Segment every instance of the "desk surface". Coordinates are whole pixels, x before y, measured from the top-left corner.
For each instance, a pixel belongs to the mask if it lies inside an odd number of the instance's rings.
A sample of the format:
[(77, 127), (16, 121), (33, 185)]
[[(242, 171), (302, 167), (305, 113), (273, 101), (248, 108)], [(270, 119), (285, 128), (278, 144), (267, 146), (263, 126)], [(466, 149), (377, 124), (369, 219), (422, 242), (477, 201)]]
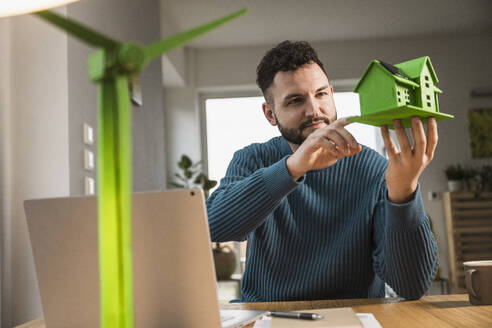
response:
[[(373, 313), (383, 327), (419, 327), (492, 327), (492, 305), (484, 306), (473, 306), (469, 303), (467, 294), (456, 294), (454, 295), (426, 296), (416, 301), (407, 301), (397, 298), (373, 299), (334, 300), (318, 301), (281, 302), (263, 303), (241, 303), (220, 305), (222, 309), (246, 309), (280, 311), (294, 311), (310, 309), (345, 307), (351, 307), (357, 313)], [(40, 318), (17, 327), (18, 328), (45, 328), (44, 320)]]

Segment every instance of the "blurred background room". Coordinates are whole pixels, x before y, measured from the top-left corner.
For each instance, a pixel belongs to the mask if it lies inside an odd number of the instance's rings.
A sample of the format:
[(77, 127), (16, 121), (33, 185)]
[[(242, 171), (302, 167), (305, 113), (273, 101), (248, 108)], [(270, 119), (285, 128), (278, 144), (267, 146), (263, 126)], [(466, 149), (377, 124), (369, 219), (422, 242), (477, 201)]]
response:
[[(135, 191), (168, 189), (181, 169), (178, 165), (184, 153), (194, 162), (203, 161), (199, 170), (213, 180), (220, 180), (234, 151), (254, 142), (262, 142), (278, 134), (277, 129), (269, 125), (261, 111), (262, 95), (255, 83), (257, 65), (265, 52), (283, 40), (307, 40), (317, 49), (333, 88), (339, 117), (359, 114), (358, 94), (351, 92), (372, 59), (379, 59), (392, 64), (423, 56), (430, 56), (439, 81), (437, 86), (444, 92), (439, 97), (439, 111), (454, 115), (455, 119), (439, 122), (439, 142), (434, 159), (421, 176), (420, 184), (425, 208), (432, 222), (439, 249), (439, 275), (429, 291), (434, 294), (462, 291), (462, 277), (455, 270), (469, 256), (478, 259), (492, 257), (492, 47), (492, 2), (488, 0), (416, 0), (412, 1), (308, 0), (233, 0), (81, 0), (56, 11), (78, 20), (121, 40), (133, 40), (146, 44), (245, 7), (249, 8), (249, 13), (227, 25), (163, 56), (161, 61), (154, 61), (140, 76), (141, 92), (133, 89), (133, 186)], [(87, 155), (97, 157), (96, 144), (84, 143), (84, 134), (91, 128), (97, 140), (97, 90), (87, 77), (87, 56), (95, 50), (30, 15), (0, 19), (0, 175), (1, 319), (2, 327), (12, 327), (43, 315), (22, 202), (26, 199), (82, 195), (91, 193), (91, 183), (96, 183), (96, 171), (87, 167)], [(219, 282), (221, 301), (240, 297), (238, 288), (246, 254), (244, 245), (232, 243), (223, 252), (235, 252), (231, 275)], [(360, 142), (385, 154), (378, 129), (354, 123), (350, 128)], [(462, 181), (461, 186), (448, 185), (448, 180)]]

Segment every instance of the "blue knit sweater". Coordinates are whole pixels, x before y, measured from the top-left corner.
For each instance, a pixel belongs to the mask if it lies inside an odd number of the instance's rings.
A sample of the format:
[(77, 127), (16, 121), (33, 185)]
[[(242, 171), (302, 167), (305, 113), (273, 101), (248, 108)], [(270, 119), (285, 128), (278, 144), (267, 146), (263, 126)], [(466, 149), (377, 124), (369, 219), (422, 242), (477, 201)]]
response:
[(366, 147), (357, 155), (341, 159), (334, 165), (323, 170), (311, 171), (295, 182), (286, 169), (286, 158), (293, 153), (284, 137), (276, 137), (263, 144), (254, 144), (236, 152), (219, 187), (208, 199), (207, 206), (212, 241), (248, 241), (248, 257), (242, 285), (242, 302), (384, 297), (384, 282), (388, 283), (398, 295), (408, 299), (419, 299), (428, 288), (437, 269), (437, 247), (424, 211), (419, 189), (409, 203), (397, 205), (388, 201), (384, 174), (388, 161), (374, 151)]

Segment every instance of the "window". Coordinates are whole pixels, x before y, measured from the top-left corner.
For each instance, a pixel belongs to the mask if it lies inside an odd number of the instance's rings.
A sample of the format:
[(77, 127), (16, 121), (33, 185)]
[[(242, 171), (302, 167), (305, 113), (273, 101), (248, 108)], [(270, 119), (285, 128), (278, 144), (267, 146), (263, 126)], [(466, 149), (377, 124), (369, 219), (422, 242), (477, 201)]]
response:
[(281, 135), (278, 131), (277, 127), (271, 126), (264, 116), (261, 108), (264, 101), (263, 97), (236, 97), (232, 98), (216, 98), (206, 99), (205, 103), (207, 152), (208, 173), (210, 178), (219, 181), (224, 176), (228, 165), (232, 158), (234, 152), (247, 146), (255, 142), (265, 142), (274, 137)]
[[(265, 142), (274, 137), (280, 135), (277, 127), (271, 126), (264, 116), (261, 106), (264, 101), (264, 97), (233, 97), (229, 98), (209, 98), (205, 99), (206, 133), (206, 157), (209, 177), (219, 181), (225, 174), (234, 152), (246, 146), (256, 142)], [(354, 123), (347, 126), (347, 130), (361, 143), (383, 154), (383, 145), (378, 128), (363, 124)], [(360, 114), (360, 108), (358, 94), (350, 92), (335, 93), (335, 102), (337, 107), (338, 117), (346, 117)]]

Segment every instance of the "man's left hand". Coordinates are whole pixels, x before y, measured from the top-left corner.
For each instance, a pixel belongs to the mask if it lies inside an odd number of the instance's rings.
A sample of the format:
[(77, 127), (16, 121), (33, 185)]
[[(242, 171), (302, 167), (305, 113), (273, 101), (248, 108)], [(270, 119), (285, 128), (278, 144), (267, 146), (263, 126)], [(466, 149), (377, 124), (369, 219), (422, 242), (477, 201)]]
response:
[(394, 203), (405, 203), (412, 199), (413, 194), (416, 191), (420, 174), (431, 161), (438, 141), (437, 124), (435, 118), (428, 118), (428, 138), (426, 137), (421, 120), (417, 117), (412, 117), (412, 124), (411, 129), (414, 143), (412, 147), (400, 120), (394, 120), (394, 128), (401, 151), (399, 152), (391, 137), (387, 126), (382, 126), (381, 131), (389, 161), (385, 176), (388, 190), (388, 199)]

